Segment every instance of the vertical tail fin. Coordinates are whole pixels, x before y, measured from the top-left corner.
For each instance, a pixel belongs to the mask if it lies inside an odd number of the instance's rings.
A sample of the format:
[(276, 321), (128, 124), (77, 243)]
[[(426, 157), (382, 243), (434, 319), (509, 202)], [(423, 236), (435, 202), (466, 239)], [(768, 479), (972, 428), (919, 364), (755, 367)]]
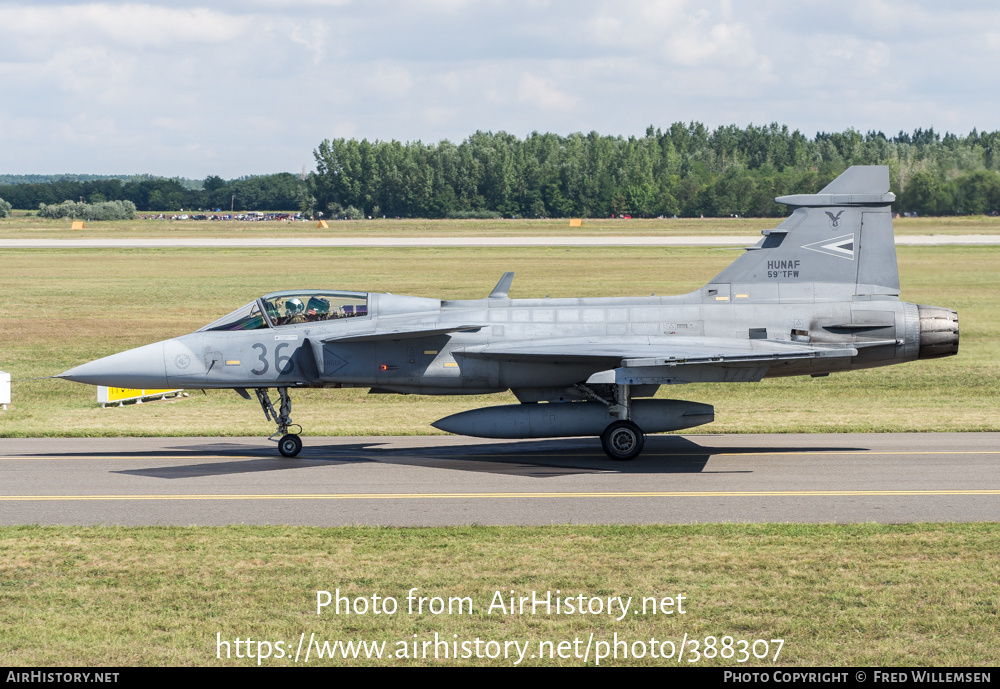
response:
[(777, 197), (775, 201), (795, 207), (795, 211), (774, 230), (763, 230), (764, 238), (717, 276), (707, 288), (709, 294), (728, 292), (748, 294), (752, 301), (814, 301), (870, 299), (875, 295), (899, 296), (899, 283), (890, 209), (895, 197), (889, 190), (888, 166), (852, 166), (816, 194), (803, 194)]

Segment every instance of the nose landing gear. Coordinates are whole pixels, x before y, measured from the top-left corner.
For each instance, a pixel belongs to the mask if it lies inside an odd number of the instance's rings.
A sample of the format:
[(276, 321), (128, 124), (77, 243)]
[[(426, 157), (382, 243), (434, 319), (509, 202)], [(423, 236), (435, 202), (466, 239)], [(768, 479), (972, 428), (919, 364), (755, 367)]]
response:
[[(278, 447), (280, 454), (286, 457), (296, 457), (302, 449), (302, 442), (298, 434), (303, 430), (300, 425), (292, 423), (290, 416), (291, 410), (291, 401), (286, 387), (277, 388), (280, 399), (279, 411), (277, 413), (270, 399), (266, 388), (256, 388), (255, 392), (262, 409), (267, 419), (273, 421), (277, 424), (277, 431), (268, 438), (273, 441), (277, 438)], [(289, 433), (289, 428), (298, 428), (298, 433)]]

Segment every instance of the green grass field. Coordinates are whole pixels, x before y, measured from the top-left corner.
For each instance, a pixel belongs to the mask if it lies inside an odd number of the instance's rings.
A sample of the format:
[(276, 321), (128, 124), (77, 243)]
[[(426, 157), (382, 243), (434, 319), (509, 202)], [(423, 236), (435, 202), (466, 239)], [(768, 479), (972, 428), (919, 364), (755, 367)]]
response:
[[(136, 220), (85, 223), (84, 230), (70, 230), (71, 221), (66, 219), (45, 219), (20, 211), (0, 221), (0, 239), (45, 239), (139, 237), (147, 238), (238, 237), (401, 237), (496, 236), (500, 237), (620, 235), (627, 236), (661, 236), (758, 235), (761, 229), (774, 228), (781, 222), (781, 218), (762, 218), (584, 219), (581, 227), (570, 227), (567, 219), (436, 220), (420, 219), (381, 219), (350, 221), (331, 221), (328, 229), (317, 228), (316, 222), (271, 222)], [(894, 223), (897, 235), (966, 234), (1000, 234), (1000, 217), (984, 216), (897, 218)]]
[[(287, 657), (261, 660), (264, 666), (288, 666), (302, 634), (323, 641), (384, 641), (389, 655), (433, 639), (529, 644), (523, 665), (594, 665), (598, 642), (625, 641), (629, 652), (647, 649), (644, 658), (604, 658), (602, 665), (718, 666), (759, 669), (777, 666), (995, 666), (1000, 660), (997, 632), (1000, 529), (996, 524), (870, 525), (565, 526), (542, 528), (457, 527), (453, 528), (67, 528), (17, 527), (0, 529), (0, 657), (5, 665), (70, 666), (194, 665), (253, 666), (257, 660), (236, 658), (235, 639), (266, 641), (286, 644)], [(628, 614), (534, 615), (486, 614), (494, 598), (560, 591), (561, 596), (634, 598)], [(317, 591), (337, 591), (351, 599), (393, 596), (398, 605), (396, 614), (338, 615), (331, 606), (317, 616)], [(314, 649), (309, 665), (514, 665), (516, 658), (450, 658), (317, 659)], [(418, 596), (470, 599), (473, 614), (409, 614), (406, 597), (415, 586)], [(757, 644), (758, 658), (697, 658), (689, 640), (722, 648), (725, 636)], [(673, 615), (641, 613), (642, 598), (674, 598)], [(546, 641), (565, 645), (569, 658), (529, 658)], [(688, 637), (684, 659), (649, 657), (652, 640), (664, 656)], [(587, 663), (582, 656), (591, 634), (594, 640)], [(229, 659), (218, 639), (229, 640)], [(675, 603), (682, 594), (683, 616)]]

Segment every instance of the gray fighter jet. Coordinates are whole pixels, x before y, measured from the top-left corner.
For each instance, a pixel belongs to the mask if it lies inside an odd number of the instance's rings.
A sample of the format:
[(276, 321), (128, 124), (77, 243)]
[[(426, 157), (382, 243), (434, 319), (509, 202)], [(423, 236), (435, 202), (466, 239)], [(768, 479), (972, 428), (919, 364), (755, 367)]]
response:
[[(660, 386), (694, 382), (745, 382), (780, 376), (815, 376), (956, 354), (960, 337), (955, 310), (900, 302), (887, 167), (855, 165), (817, 193), (777, 197), (795, 210), (703, 288), (681, 296), (539, 299), (511, 299), (508, 295), (514, 273), (505, 273), (487, 298), (455, 301), (339, 290), (294, 290), (267, 294), (193, 333), (96, 360), (64, 372), (59, 377), (83, 383), (132, 388), (231, 388), (248, 400), (253, 389), (266, 417), (275, 422), (280, 454), (294, 457), (303, 447), (291, 418), (290, 389), (305, 387), (369, 387), (374, 392), (439, 395), (480, 394), (511, 390), (521, 404), (475, 409), (438, 420), (433, 426), (452, 433), (493, 438), (600, 436), (604, 450), (614, 460), (629, 460), (641, 453), (646, 433), (672, 431), (712, 422), (715, 409), (703, 403), (652, 398)], [(280, 401), (276, 410), (267, 389), (276, 387)]]

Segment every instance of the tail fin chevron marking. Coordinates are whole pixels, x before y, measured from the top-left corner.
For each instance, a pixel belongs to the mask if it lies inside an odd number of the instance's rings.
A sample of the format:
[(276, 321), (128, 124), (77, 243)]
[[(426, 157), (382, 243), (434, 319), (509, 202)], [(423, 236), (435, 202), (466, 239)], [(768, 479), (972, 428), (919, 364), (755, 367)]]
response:
[(835, 238), (832, 240), (823, 240), (810, 244), (804, 245), (800, 248), (854, 261), (855, 256), (855, 235), (851, 234)]
[(764, 238), (710, 282), (710, 286), (717, 290), (728, 284), (735, 292), (751, 294), (751, 302), (801, 302), (899, 297), (899, 285), (890, 207), (895, 198), (890, 191), (888, 166), (852, 166), (816, 194), (800, 194), (778, 197), (776, 201), (794, 207), (794, 212), (773, 230), (764, 230)]

